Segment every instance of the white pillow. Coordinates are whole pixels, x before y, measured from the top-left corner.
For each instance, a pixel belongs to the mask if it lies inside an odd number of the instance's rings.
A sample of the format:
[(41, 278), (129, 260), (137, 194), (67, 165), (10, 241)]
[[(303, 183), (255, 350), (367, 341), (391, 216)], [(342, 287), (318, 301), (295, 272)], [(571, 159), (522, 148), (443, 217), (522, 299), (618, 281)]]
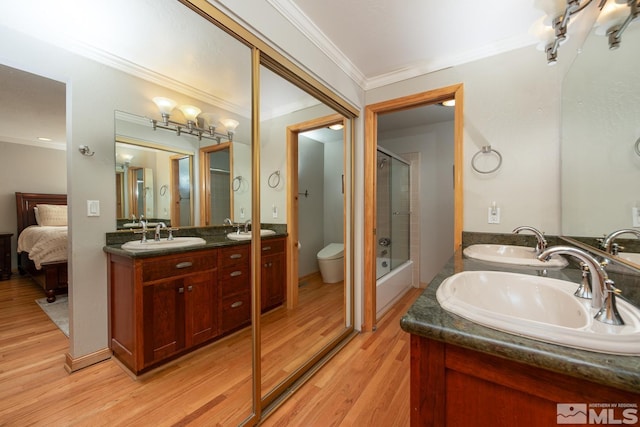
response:
[(37, 219), (39, 225), (44, 226), (67, 226), (67, 205), (59, 205), (41, 204), (36, 205), (37, 211), (36, 219)]

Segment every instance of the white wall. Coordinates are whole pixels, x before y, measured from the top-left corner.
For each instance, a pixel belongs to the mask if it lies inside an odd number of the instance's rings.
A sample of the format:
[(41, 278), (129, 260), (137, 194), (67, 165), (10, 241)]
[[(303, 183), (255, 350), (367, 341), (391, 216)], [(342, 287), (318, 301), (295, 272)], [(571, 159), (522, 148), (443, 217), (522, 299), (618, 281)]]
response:
[(17, 217), (15, 192), (24, 192), (66, 194), (66, 151), (0, 141), (0, 181), (2, 185), (0, 189), (0, 231), (14, 234), (12, 238), (12, 269), (17, 269)]
[[(460, 83), (464, 84), (464, 162), (463, 166), (464, 198), (464, 230), (479, 232), (511, 232), (516, 226), (526, 224), (537, 227), (550, 234), (560, 233), (559, 153), (560, 103), (561, 82), (567, 66), (547, 67), (543, 55), (532, 47), (521, 49), (368, 91), (365, 98), (368, 104)], [(502, 167), (494, 174), (482, 175), (472, 170), (470, 160), (484, 145), (490, 145), (504, 156)], [(487, 224), (487, 209), (494, 200), (501, 209), (501, 224)]]

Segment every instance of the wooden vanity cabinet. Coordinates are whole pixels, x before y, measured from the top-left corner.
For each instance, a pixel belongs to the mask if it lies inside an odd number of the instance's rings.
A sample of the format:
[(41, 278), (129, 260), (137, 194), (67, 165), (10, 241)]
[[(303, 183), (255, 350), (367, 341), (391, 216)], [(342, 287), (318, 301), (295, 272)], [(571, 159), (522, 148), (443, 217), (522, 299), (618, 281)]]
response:
[[(550, 371), (412, 334), (411, 339), (411, 373), (410, 380), (411, 426), (432, 427), (456, 426), (529, 427), (545, 427), (557, 424), (557, 404), (562, 403), (640, 403), (640, 394), (609, 387), (578, 378)], [(615, 414), (619, 421), (621, 417), (619, 412)]]
[(218, 253), (215, 249), (141, 259), (132, 258), (109, 254), (109, 273), (111, 316), (110, 321), (111, 345), (114, 355), (136, 374), (168, 358), (184, 352), (219, 335), (217, 260)]
[(261, 275), (261, 305), (262, 313), (283, 304), (285, 300), (286, 290), (286, 263), (285, 240), (283, 237), (278, 239), (262, 240)]
[[(115, 356), (133, 373), (138, 374), (169, 359), (187, 352), (194, 347), (250, 325), (251, 318), (251, 247), (248, 243), (225, 247), (144, 258), (133, 258), (112, 253), (108, 255), (110, 294), (110, 328), (111, 348)], [(262, 249), (262, 291), (261, 307), (264, 312), (285, 302), (286, 282), (285, 238), (263, 240)]]
[(221, 333), (225, 333), (249, 324), (251, 320), (251, 292), (250, 259), (250, 245), (238, 245), (225, 248), (219, 250), (218, 264), (219, 274), (220, 299), (221, 303), (219, 312), (220, 316)]

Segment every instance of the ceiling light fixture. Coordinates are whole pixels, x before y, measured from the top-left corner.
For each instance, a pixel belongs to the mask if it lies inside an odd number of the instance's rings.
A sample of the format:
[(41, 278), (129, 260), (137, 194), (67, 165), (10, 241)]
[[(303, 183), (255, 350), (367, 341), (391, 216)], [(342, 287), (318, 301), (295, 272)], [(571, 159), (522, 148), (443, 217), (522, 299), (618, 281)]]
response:
[(455, 99), (449, 99), (451, 100), (446, 100), (440, 103), (440, 105), (447, 107), (451, 107), (455, 106)]
[[(187, 124), (171, 120), (171, 114), (178, 104), (169, 98), (159, 97), (155, 97), (153, 100), (160, 112), (162, 119), (160, 122), (154, 119), (150, 119), (154, 130), (159, 129), (169, 130), (175, 132), (178, 136), (184, 133), (194, 136), (201, 140), (204, 138), (214, 140), (219, 144), (223, 139), (231, 141), (239, 122), (232, 119), (223, 119), (219, 121), (225, 126), (227, 133), (216, 132), (215, 119), (217, 115), (209, 113), (201, 113), (200, 109), (191, 105), (182, 105), (178, 107), (187, 121)], [(206, 129), (198, 126), (198, 116), (202, 116)]]
[(332, 125), (331, 126), (330, 124), (329, 129), (334, 130), (342, 130), (344, 127), (345, 126), (341, 123), (337, 123)]

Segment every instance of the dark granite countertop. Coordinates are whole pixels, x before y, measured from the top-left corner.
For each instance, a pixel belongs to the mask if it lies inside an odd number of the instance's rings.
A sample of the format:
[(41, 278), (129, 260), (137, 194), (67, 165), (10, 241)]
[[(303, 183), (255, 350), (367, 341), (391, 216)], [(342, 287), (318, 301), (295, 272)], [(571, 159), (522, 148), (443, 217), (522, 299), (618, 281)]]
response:
[[(246, 245), (250, 244), (252, 240), (231, 240), (226, 235), (234, 230), (232, 228), (215, 226), (216, 227), (189, 227), (178, 230), (174, 232), (174, 237), (201, 237), (207, 242), (203, 245), (198, 245), (167, 249), (140, 251), (133, 251), (123, 250), (121, 247), (123, 243), (140, 239), (139, 235), (134, 234), (130, 231), (120, 231), (106, 234), (106, 244), (103, 248), (104, 252), (112, 254), (134, 258), (145, 258), (163, 255), (171, 255), (229, 246)], [(266, 227), (274, 230), (277, 234), (262, 237), (261, 240), (264, 241), (287, 236), (286, 225), (277, 225), (272, 227)], [(153, 238), (151, 229), (147, 238)], [(167, 236), (163, 235), (163, 239)]]
[[(527, 269), (511, 268), (507, 266), (482, 262), (464, 258), (461, 249), (452, 257), (444, 268), (433, 280), (401, 320), (401, 326), (404, 331), (427, 338), (452, 344), (522, 363), (624, 390), (640, 393), (640, 357), (613, 355), (587, 351), (542, 342), (502, 332), (482, 326), (444, 310), (437, 301), (436, 292), (443, 280), (457, 272), (487, 270), (516, 272), (535, 275), (539, 272), (533, 268)], [(559, 270), (547, 270), (547, 277), (573, 281), (579, 284), (581, 273), (575, 268), (566, 268)]]

